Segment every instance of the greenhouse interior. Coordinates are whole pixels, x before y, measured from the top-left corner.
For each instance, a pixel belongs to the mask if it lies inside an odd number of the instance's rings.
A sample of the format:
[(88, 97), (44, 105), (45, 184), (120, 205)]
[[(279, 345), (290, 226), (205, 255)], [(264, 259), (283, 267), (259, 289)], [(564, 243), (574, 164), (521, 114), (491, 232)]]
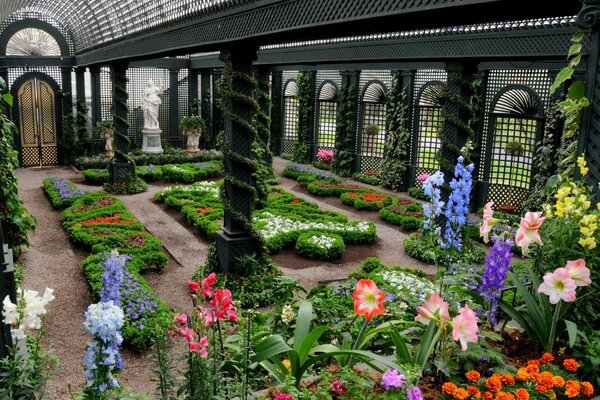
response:
[(17, 400), (202, 400), (481, 399), (485, 400), (600, 399), (600, 229), (600, 0), (427, 0), (153, 0), (1, 0), (0, 23), (0, 399)]

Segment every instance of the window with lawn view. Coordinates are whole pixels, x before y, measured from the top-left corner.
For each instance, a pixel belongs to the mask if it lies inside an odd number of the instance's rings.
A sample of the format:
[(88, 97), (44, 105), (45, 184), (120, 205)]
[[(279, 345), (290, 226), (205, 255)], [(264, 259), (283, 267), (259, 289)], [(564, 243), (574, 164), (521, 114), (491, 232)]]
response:
[(283, 135), (282, 152), (285, 153), (291, 154), (293, 149), (293, 144), (298, 138), (298, 121), (299, 103), (297, 97), (299, 90), (295, 80), (290, 80), (285, 84), (284, 93), (283, 130)]
[(336, 130), (336, 124), (338, 100), (338, 89), (334, 82), (324, 82), (319, 91), (318, 110), (318, 123), (317, 151), (322, 150), (331, 150), (335, 148)]
[(368, 84), (365, 89), (362, 98), (362, 111), (361, 144), (361, 172), (366, 173), (379, 170), (379, 164), (384, 155), (384, 150), (386, 135), (386, 104), (387, 100), (386, 89), (383, 83), (375, 81)]

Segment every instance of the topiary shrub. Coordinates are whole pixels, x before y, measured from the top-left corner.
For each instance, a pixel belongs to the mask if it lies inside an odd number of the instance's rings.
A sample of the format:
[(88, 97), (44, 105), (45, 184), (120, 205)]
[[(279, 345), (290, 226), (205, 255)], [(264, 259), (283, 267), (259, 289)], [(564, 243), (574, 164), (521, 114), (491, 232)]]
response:
[(321, 234), (305, 233), (298, 236), (295, 247), (299, 254), (305, 257), (313, 259), (332, 261), (338, 259), (344, 254), (345, 250), (344, 242), (341, 236), (333, 234)]
[(414, 202), (408, 199), (398, 197), (394, 199), (392, 204), (380, 210), (379, 214), (382, 219), (395, 225), (399, 226), (403, 229), (412, 231), (421, 229), (424, 219), (423, 209), (422, 205)]

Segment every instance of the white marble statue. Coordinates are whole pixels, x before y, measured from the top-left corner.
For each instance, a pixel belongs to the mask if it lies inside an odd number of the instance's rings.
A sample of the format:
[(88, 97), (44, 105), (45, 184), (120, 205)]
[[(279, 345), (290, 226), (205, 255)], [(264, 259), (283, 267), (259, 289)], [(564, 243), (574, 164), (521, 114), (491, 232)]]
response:
[(103, 138), (105, 142), (105, 156), (110, 159), (114, 157), (114, 149), (113, 147), (114, 133), (113, 129), (109, 127), (105, 127), (103, 131)]
[(199, 141), (202, 131), (200, 128), (196, 128), (188, 131), (184, 131), (184, 135), (188, 136), (187, 137), (187, 152), (190, 153), (198, 153), (200, 152), (199, 147)]
[(158, 112), (161, 101), (160, 97), (165, 89), (161, 86), (155, 86), (151, 78), (149, 79), (146, 88), (144, 89), (142, 103), (140, 107), (144, 113), (144, 129), (159, 130)]

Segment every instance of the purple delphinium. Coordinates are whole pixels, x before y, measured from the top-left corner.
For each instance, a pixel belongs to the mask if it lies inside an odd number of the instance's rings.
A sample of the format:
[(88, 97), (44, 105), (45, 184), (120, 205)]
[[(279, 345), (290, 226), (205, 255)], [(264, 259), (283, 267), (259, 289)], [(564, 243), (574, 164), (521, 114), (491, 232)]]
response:
[(102, 288), (100, 292), (100, 298), (102, 302), (108, 302), (112, 300), (114, 304), (120, 306), (121, 302), (120, 288), (123, 280), (123, 274), (125, 263), (132, 257), (125, 255), (119, 255), (116, 251), (108, 254), (104, 262), (104, 271), (102, 277)]
[(313, 175), (323, 179), (338, 178), (338, 176), (329, 172), (324, 172), (320, 170), (313, 168), (308, 167), (304, 165), (295, 163), (288, 163), (286, 167), (291, 170), (301, 173)]
[(426, 219), (423, 224), (423, 231), (435, 231), (435, 221), (438, 215), (440, 215), (445, 202), (440, 201), (441, 195), (440, 187), (444, 181), (444, 175), (441, 171), (437, 171), (427, 178), (423, 184), (424, 193), (430, 198), (430, 203), (423, 204), (423, 212)]
[(387, 369), (382, 376), (382, 380), (381, 385), (385, 390), (389, 390), (393, 388), (398, 388), (405, 384), (405, 377), (403, 374), (399, 374), (397, 370), (393, 369)]
[(423, 400), (423, 397), (419, 388), (420, 387), (414, 386), (411, 390), (410, 388), (406, 390), (406, 393), (408, 400)]
[(443, 238), (442, 248), (446, 248), (454, 247), (461, 252), (462, 249), (462, 229), (468, 221), (470, 196), (472, 188), (472, 173), (475, 165), (471, 164), (465, 168), (463, 164), (464, 159), (461, 155), (457, 160), (454, 173), (454, 177), (450, 183), (451, 192), (445, 213), (447, 220)]
[(122, 306), (126, 317), (130, 325), (140, 330), (144, 330), (148, 321), (148, 318), (153, 315), (158, 307), (158, 303), (156, 297), (140, 284), (138, 279), (130, 272), (124, 269), (123, 274), (123, 281), (121, 286)]
[(84, 195), (85, 192), (76, 188), (73, 183), (64, 178), (51, 177), (47, 179), (52, 183), (54, 189), (57, 191), (59, 199), (62, 200), (78, 196)]
[(486, 317), (495, 325), (496, 321), (495, 315), (501, 292), (505, 285), (507, 274), (510, 268), (510, 263), (512, 255), (513, 242), (510, 240), (505, 240), (503, 236), (492, 235), (491, 239), (494, 244), (490, 250), (485, 262), (485, 270), (482, 276), (481, 283), (478, 288), (478, 292), (485, 300), (489, 308), (485, 313)]

